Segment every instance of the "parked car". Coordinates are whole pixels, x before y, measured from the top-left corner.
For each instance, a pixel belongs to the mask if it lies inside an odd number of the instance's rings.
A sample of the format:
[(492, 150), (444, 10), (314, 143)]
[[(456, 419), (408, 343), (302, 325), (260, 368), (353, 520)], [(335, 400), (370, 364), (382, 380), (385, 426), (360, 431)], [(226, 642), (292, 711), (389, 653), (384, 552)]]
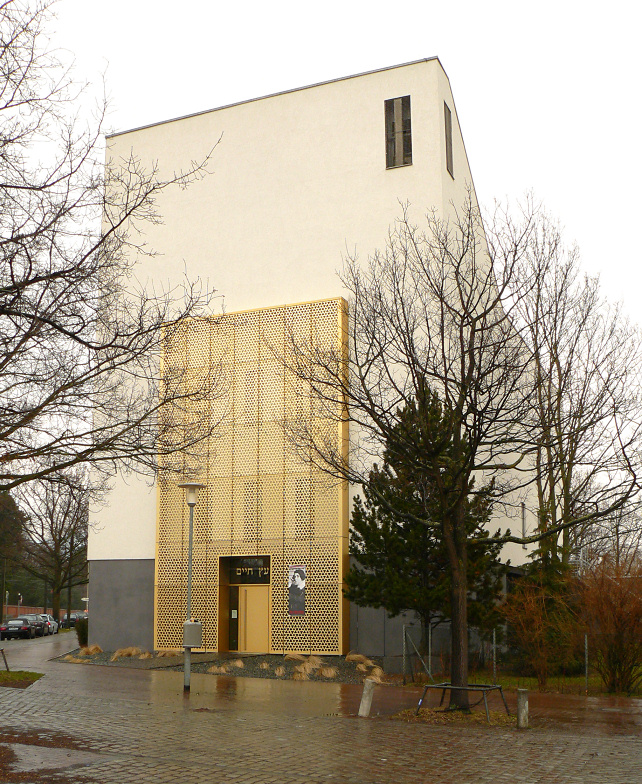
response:
[(68, 616), (67, 612), (63, 615), (62, 626), (64, 628), (74, 628), (78, 614), (79, 613), (73, 612)]
[(25, 614), (20, 618), (27, 618), (31, 620), (35, 628), (36, 636), (41, 636), (41, 637), (45, 635), (45, 625), (41, 615), (37, 614)]
[(20, 637), (28, 639), (36, 637), (36, 631), (34, 623), (27, 617), (18, 617), (3, 621), (0, 625), (0, 640), (11, 639), (14, 637)]
[(41, 614), (40, 617), (42, 618), (45, 625), (45, 634), (57, 634), (59, 630), (59, 625), (57, 621), (51, 615), (47, 614)]

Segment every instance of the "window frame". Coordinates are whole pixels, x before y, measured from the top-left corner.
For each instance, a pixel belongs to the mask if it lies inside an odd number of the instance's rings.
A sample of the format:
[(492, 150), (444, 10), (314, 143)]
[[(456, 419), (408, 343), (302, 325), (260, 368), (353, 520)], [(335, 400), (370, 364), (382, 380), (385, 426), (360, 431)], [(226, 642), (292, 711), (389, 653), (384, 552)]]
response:
[(386, 169), (398, 168), (412, 165), (412, 133), (411, 110), (411, 95), (406, 95), (384, 100), (384, 121), (385, 135)]
[(453, 150), (452, 129), (452, 113), (446, 102), (444, 100), (444, 121), (446, 156), (446, 168), (451, 177), (454, 179)]

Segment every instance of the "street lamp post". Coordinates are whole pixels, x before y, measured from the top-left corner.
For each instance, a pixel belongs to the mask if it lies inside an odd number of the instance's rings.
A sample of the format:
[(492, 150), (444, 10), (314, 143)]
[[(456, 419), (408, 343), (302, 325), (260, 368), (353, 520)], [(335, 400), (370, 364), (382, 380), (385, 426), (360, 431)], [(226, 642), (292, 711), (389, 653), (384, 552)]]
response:
[[(183, 627), (184, 661), (184, 692), (190, 692), (191, 660), (191, 647), (197, 647), (201, 644), (194, 635), (195, 625), (191, 617), (192, 562), (193, 544), (193, 530), (194, 508), (196, 504), (198, 490), (205, 487), (203, 483), (191, 481), (177, 485), (186, 490), (186, 502), (189, 508), (188, 566), (187, 585), (186, 618)], [(200, 623), (197, 629), (200, 633)]]

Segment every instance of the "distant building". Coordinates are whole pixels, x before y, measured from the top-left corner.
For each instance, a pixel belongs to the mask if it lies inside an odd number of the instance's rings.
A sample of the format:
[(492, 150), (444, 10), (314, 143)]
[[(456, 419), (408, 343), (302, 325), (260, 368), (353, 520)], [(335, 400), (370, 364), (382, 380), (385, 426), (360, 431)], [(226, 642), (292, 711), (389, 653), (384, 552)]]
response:
[[(184, 191), (163, 192), (157, 203), (164, 223), (148, 227), (148, 242), (163, 255), (139, 260), (140, 279), (174, 283), (183, 276), (208, 280), (224, 295), (227, 315), (218, 323), (204, 321), (189, 328), (186, 349), (198, 367), (220, 360), (230, 381), (230, 417), (221, 437), (205, 447), (198, 477), (206, 484), (196, 508), (192, 613), (204, 624), (204, 646), (209, 650), (346, 653), (349, 645), (348, 607), (342, 596), (343, 575), (348, 563), (348, 487), (329, 483), (323, 475), (292, 455), (277, 423), (289, 406), (307, 406), (305, 391), (284, 384), (267, 345), (283, 340), (284, 331), (292, 327), (320, 335), (331, 344), (345, 340), (347, 309), (337, 271), (347, 250), (365, 255), (385, 243), (388, 231), (406, 203), (417, 221), (432, 207), (446, 216), (465, 200), (472, 181), (449, 81), (438, 59), (433, 58), (277, 94), (109, 136), (108, 155), (115, 160), (135, 154), (145, 165), (157, 161), (161, 173), (181, 170), (213, 149), (211, 174)], [(107, 649), (136, 644), (149, 648), (179, 648), (185, 609), (187, 511), (182, 490), (168, 481), (151, 488), (139, 476), (122, 474), (116, 480), (107, 505), (93, 517), (89, 545), (92, 640)], [(348, 439), (347, 427), (335, 437)]]

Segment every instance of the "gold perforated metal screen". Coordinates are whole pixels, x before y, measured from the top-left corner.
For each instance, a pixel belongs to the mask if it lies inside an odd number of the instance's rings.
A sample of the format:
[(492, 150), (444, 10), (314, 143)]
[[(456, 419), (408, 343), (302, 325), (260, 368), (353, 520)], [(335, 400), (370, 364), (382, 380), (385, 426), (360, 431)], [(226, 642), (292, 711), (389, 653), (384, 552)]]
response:
[[(348, 631), (347, 605), (342, 595), (344, 571), (347, 567), (348, 497), (346, 484), (327, 477), (300, 452), (294, 450), (284, 433), (283, 422), (291, 417), (308, 421), (340, 450), (347, 444), (347, 421), (340, 423), (326, 410), (321, 418), (308, 386), (285, 370), (278, 356), (286, 356), (292, 337), (341, 354), (346, 351), (347, 311), (345, 300), (337, 299), (232, 314), (186, 324), (180, 338), (173, 340), (163, 359), (166, 366), (184, 365), (195, 380), (219, 362), (226, 393), (209, 404), (212, 421), (224, 420), (215, 437), (201, 444), (197, 461), (184, 466), (185, 474), (206, 484), (195, 506), (192, 593), (192, 615), (203, 623), (204, 650), (227, 650), (228, 584), (222, 559), (232, 556), (270, 556), (269, 616), (269, 647), (271, 652), (345, 653)], [(186, 604), (188, 531), (189, 514), (183, 491), (176, 486), (182, 478), (165, 475), (159, 482), (156, 573), (155, 641), (156, 648), (180, 648)], [(306, 567), (305, 615), (294, 615), (288, 613), (288, 569), (294, 565)]]

